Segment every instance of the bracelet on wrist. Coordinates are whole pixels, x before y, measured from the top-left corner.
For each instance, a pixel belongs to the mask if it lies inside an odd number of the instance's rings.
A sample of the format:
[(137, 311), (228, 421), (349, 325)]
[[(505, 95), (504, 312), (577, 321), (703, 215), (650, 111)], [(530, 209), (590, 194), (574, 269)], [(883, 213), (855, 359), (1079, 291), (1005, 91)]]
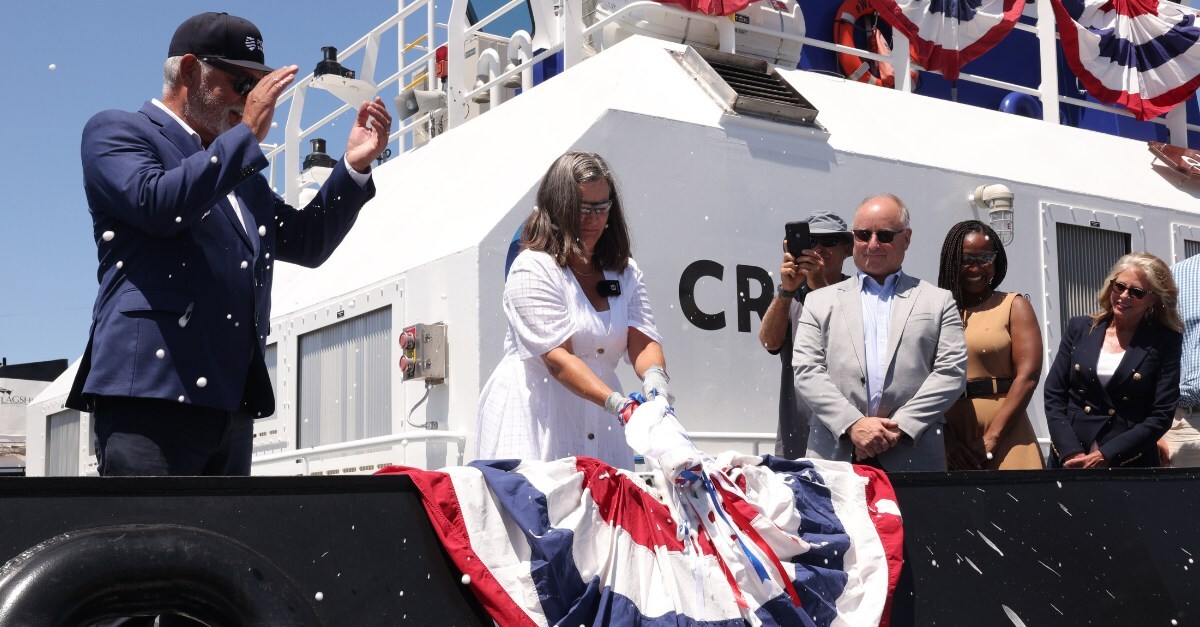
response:
[(787, 290), (783, 288), (782, 284), (779, 284), (777, 294), (780, 297), (788, 299), (794, 299), (797, 295), (798, 290)]

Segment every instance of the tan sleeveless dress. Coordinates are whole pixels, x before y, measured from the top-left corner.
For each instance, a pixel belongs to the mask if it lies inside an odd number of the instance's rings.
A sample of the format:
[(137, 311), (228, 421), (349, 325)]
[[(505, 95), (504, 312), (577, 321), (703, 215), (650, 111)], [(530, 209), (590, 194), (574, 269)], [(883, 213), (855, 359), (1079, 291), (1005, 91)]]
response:
[[(995, 299), (989, 299), (979, 306), (964, 311), (964, 324), (968, 356), (967, 379), (972, 380), (984, 378), (1012, 378), (1016, 374), (1012, 358), (1012, 344), (1010, 332), (1010, 312), (1016, 293), (1007, 293), (999, 304), (989, 305)], [(1023, 410), (1012, 418), (993, 453), (994, 457), (985, 463), (984, 469), (1001, 470), (1041, 469), (1044, 465), (1034, 430), (1026, 411)], [(982, 450), (982, 436), (1006, 398), (1005, 393), (967, 399), (962, 397), (948, 410), (945, 437), (948, 444), (953, 439)]]

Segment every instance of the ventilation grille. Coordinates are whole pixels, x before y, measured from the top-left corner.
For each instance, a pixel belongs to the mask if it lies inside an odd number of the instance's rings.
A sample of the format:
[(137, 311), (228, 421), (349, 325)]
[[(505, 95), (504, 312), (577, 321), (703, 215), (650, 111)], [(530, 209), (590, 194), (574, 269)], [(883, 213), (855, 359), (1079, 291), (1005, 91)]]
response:
[(1057, 223), (1057, 234), (1060, 316), (1060, 329), (1065, 330), (1068, 319), (1076, 316), (1094, 314), (1098, 308), (1095, 298), (1096, 293), (1101, 287), (1113, 263), (1122, 256), (1130, 252), (1131, 239), (1128, 233), (1063, 223)]
[(714, 98), (729, 111), (744, 115), (766, 118), (785, 123), (816, 126), (817, 109), (779, 75), (771, 64), (759, 59), (707, 49), (690, 47), (681, 53), (675, 53), (679, 61)]

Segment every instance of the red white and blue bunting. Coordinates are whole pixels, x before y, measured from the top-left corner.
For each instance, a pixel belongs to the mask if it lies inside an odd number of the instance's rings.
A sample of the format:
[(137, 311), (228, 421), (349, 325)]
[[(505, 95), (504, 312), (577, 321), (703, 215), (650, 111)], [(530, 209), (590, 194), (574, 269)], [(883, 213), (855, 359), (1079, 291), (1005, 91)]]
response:
[(893, 28), (901, 31), (910, 39), (918, 60), (924, 68), (941, 72), (948, 80), (956, 80), (961, 68), (993, 47), (1011, 31), (1026, 5), (1024, 0), (871, 0), (872, 5)]
[(1170, 2), (1151, 0), (1053, 0), (1054, 11), (1066, 60), (1089, 93), (1099, 101), (1124, 106), (1139, 120), (1147, 120), (1166, 112), (1187, 99), (1200, 87), (1200, 29), (1196, 24), (1196, 15), (1188, 8)]

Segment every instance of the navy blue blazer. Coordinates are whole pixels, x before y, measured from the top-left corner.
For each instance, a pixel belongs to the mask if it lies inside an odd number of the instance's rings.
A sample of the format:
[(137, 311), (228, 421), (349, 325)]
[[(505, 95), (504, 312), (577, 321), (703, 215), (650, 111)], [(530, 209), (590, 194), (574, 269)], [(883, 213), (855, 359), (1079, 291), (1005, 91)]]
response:
[[(250, 128), (242, 123), (222, 134), (206, 149), (167, 113), (148, 101), (139, 112), (104, 111), (91, 118), (82, 134), (83, 178), (98, 251), (98, 289), (89, 341), (66, 404), (88, 412), (94, 395), (164, 399), (231, 411), (241, 408), (257, 416), (274, 412), (274, 397), (263, 356), (269, 330), (273, 265), (282, 260), (313, 268), (327, 259), (351, 228), (361, 206), (375, 194), (373, 182), (360, 187), (340, 161), (314, 200), (301, 211), (285, 204), (260, 173), (269, 164)], [(238, 199), (246, 225), (244, 229), (226, 196), (232, 191)]]
[(1091, 329), (1092, 318), (1081, 316), (1070, 320), (1044, 387), (1046, 418), (1052, 442), (1052, 465), (1061, 467), (1061, 460), (1079, 452), (1086, 452), (1095, 440), (1110, 466), (1158, 466), (1156, 443), (1170, 428), (1178, 399), (1182, 337), (1180, 333), (1147, 320), (1139, 326), (1114, 374), (1106, 386), (1100, 384), (1095, 370), (1109, 322), (1103, 322)]

